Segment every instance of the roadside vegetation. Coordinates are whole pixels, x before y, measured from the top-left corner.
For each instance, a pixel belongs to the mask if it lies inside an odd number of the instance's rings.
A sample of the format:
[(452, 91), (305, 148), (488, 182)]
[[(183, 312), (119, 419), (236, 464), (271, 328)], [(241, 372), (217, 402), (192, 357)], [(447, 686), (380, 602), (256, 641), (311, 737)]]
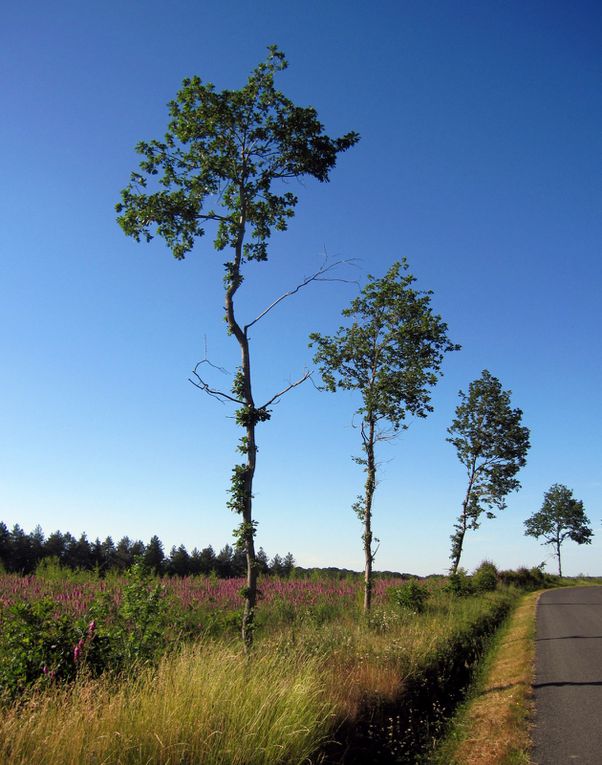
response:
[(363, 584), (360, 578), (339, 581), (266, 578), (259, 583), (264, 599), (257, 624), (252, 663), (237, 637), (240, 614), (239, 580), (219, 580), (209, 577), (162, 580), (134, 567), (125, 577), (102, 580), (89, 573), (61, 581), (57, 576), (0, 576), (0, 680), (4, 697), (0, 733), (0, 763), (248, 763), (300, 763), (308, 760), (340, 763), (343, 751), (352, 763), (368, 756), (410, 763), (429, 752), (466, 688), (491, 636), (516, 602), (522, 590), (504, 580), (522, 579), (523, 587), (546, 578), (541, 572), (497, 572), (491, 563), (483, 563), (472, 577), (460, 571), (455, 578), (376, 580), (372, 612), (363, 614)]

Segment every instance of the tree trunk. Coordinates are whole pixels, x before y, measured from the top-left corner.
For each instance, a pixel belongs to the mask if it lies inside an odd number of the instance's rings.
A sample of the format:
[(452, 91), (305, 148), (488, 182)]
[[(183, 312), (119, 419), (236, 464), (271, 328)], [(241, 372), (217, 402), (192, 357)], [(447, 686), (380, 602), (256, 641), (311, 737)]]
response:
[(364, 593), (364, 611), (367, 612), (371, 609), (373, 584), (372, 575), (372, 567), (374, 556), (372, 550), (372, 544), (373, 538), (371, 526), (371, 511), (374, 491), (376, 484), (376, 468), (374, 454), (375, 426), (374, 419), (369, 422), (369, 429), (368, 438), (365, 444), (367, 459), (367, 476), (365, 485), (364, 520), (364, 532), (363, 536), (365, 561), (365, 574), (364, 578), (365, 582)]
[(451, 574), (456, 574), (458, 569), (463, 547), (463, 542), (468, 526), (468, 509), (470, 497), (476, 474), (476, 463), (473, 461), (471, 469), (467, 491), (462, 506), (462, 511), (456, 526), (457, 531), (452, 537), (452, 561)]
[(244, 448), (246, 455), (246, 463), (244, 467), (240, 507), (236, 508), (242, 517), (241, 540), (245, 548), (247, 567), (246, 586), (244, 592), (245, 603), (241, 630), (244, 643), (248, 650), (253, 642), (254, 615), (257, 599), (257, 567), (254, 544), (254, 530), (252, 509), (253, 491), (253, 482), (256, 464), (256, 454), (257, 450), (255, 437), (256, 411), (252, 392), (250, 354), (247, 334), (236, 320), (234, 306), (234, 296), (242, 282), (240, 268), (242, 261), (243, 243), (245, 231), (244, 214), (240, 222), (239, 238), (235, 250), (234, 260), (227, 264), (225, 307), (227, 324), (230, 331), (235, 337), (241, 350), (241, 397), (244, 402), (244, 422), (246, 441)]
[(557, 553), (558, 563), (558, 572), (560, 577), (562, 577), (561, 556), (561, 547), (559, 539), (557, 539), (556, 542)]

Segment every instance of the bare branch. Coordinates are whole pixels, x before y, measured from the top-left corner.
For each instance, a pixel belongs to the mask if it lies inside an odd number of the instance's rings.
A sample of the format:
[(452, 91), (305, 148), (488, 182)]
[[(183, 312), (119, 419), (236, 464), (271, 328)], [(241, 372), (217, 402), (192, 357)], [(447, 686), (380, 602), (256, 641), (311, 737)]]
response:
[(311, 378), (312, 372), (307, 370), (304, 375), (296, 381), (290, 384), (285, 388), (281, 391), (276, 394), (268, 401), (262, 406), (258, 409), (265, 409), (275, 402), (281, 397), (292, 389), (300, 385), (307, 380)]
[(196, 379), (188, 378), (189, 381), (196, 387), (215, 398), (223, 404), (226, 400), (237, 404), (244, 405), (244, 401), (236, 398), (227, 393), (211, 387), (198, 373), (198, 367), (206, 363), (215, 368), (222, 369), (212, 364), (206, 359), (205, 359), (197, 363), (192, 373)]
[(354, 263), (356, 259), (342, 260), (336, 261), (328, 266), (326, 258), (319, 270), (312, 275), (307, 277), (299, 284), (294, 288), (281, 295), (276, 299), (253, 320), (244, 327), (245, 336), (250, 328), (264, 317), (274, 308), (285, 299), (295, 294), (308, 285), (313, 282), (336, 282), (357, 284), (357, 280), (349, 280), (337, 277), (327, 277), (326, 275), (340, 265), (349, 265)]

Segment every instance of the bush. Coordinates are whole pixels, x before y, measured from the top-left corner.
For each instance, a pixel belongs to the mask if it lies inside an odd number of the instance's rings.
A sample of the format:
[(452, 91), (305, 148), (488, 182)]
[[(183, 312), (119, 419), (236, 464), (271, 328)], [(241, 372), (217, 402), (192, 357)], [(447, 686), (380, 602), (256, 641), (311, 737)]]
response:
[(398, 587), (392, 588), (391, 593), (391, 598), (396, 605), (417, 614), (424, 612), (426, 602), (430, 596), (430, 591), (420, 585), (413, 579)]
[(499, 579), (502, 583), (530, 591), (552, 586), (558, 582), (558, 577), (544, 573), (541, 566), (537, 566), (529, 569), (525, 567), (521, 567), (515, 570), (508, 570), (499, 572)]
[(449, 575), (447, 584), (444, 589), (457, 597), (464, 597), (469, 596), (475, 593), (475, 588), (470, 577), (464, 569), (460, 568), (457, 572)]
[(473, 584), (477, 592), (487, 592), (496, 591), (498, 580), (498, 572), (497, 568), (492, 562), (485, 560), (475, 570), (472, 578)]

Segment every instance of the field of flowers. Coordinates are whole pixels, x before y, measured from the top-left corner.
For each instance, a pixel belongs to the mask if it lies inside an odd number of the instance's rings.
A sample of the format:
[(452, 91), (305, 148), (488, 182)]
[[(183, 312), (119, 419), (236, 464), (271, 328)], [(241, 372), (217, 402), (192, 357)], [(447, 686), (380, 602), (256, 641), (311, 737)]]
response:
[(487, 638), (515, 602), (517, 591), (493, 582), (489, 590), (458, 582), (454, 591), (444, 579), (400, 586), (400, 580), (377, 580), (371, 616), (362, 614), (362, 582), (358, 579), (262, 579), (254, 652), (246, 656), (239, 637), (242, 580), (208, 577), (158, 579), (133, 566), (127, 576), (100, 579), (91, 574), (46, 571), (44, 576), (0, 575), (0, 705), (0, 764), (80, 765), (86, 761), (137, 765), (202, 762), (223, 765), (284, 765), (327, 756), (326, 762), (338, 762), (342, 752), (357, 751), (360, 763), (377, 754), (406, 763), (406, 754), (431, 744), (447, 714), (449, 699), (465, 684)]
[[(135, 566), (127, 576), (101, 578), (89, 573), (71, 573), (60, 570), (49, 570), (43, 575), (24, 576), (5, 574), (0, 576), (0, 693), (14, 698), (33, 685), (74, 679), (82, 668), (96, 676), (107, 670), (125, 671), (134, 663), (154, 663), (166, 652), (184, 642), (201, 638), (234, 638), (239, 630), (242, 601), (240, 592), (245, 583), (243, 579), (219, 579), (215, 577), (159, 578), (149, 576)], [(318, 580), (265, 578), (260, 583), (261, 594), (257, 622), (258, 634), (268, 635), (294, 625), (321, 625), (346, 619), (358, 613), (361, 600), (361, 583), (358, 579), (335, 580), (326, 578)], [(378, 580), (375, 589), (375, 603), (386, 603), (388, 590), (400, 580)]]

